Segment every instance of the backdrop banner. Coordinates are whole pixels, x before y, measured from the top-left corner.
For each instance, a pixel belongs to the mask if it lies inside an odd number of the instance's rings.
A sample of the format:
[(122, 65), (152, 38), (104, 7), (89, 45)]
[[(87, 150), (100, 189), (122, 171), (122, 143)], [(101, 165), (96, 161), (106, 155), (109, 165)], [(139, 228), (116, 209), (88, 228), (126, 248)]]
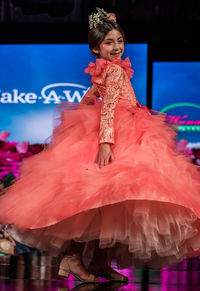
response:
[(167, 122), (176, 127), (178, 131), (178, 139), (186, 139), (193, 144), (200, 142), (200, 68), (200, 62), (155, 62), (153, 65), (153, 84), (152, 107), (153, 109), (167, 113)]
[[(96, 61), (90, 52), (87, 44), (31, 44), (15, 45), (0, 45), (0, 113), (0, 131), (4, 130), (10, 132), (10, 139), (17, 141), (28, 141), (31, 143), (43, 143), (47, 137), (51, 135), (53, 126), (53, 117), (54, 107), (60, 104), (63, 100), (73, 102), (79, 102), (84, 94), (91, 85), (89, 74), (82, 73), (90, 61)], [(127, 44), (125, 50), (124, 59), (129, 55), (135, 73), (133, 77), (132, 82), (137, 98), (142, 105), (146, 105), (147, 77), (147, 44)]]

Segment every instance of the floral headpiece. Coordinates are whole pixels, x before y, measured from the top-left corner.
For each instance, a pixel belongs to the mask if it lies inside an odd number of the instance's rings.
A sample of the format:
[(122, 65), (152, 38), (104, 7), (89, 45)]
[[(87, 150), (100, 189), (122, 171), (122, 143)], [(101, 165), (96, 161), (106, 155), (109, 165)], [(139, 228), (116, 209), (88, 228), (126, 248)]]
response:
[(104, 24), (102, 23), (106, 20), (109, 20), (115, 22), (116, 22), (116, 17), (114, 13), (108, 13), (102, 8), (100, 8), (96, 7), (97, 12), (93, 13), (90, 15), (89, 16), (89, 28), (91, 29), (95, 28), (100, 24)]

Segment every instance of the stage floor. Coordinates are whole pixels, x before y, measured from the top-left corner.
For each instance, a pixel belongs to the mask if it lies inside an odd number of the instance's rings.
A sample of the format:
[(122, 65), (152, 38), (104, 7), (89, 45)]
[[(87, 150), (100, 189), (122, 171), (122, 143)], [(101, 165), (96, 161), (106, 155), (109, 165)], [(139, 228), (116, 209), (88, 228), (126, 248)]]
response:
[(169, 268), (165, 268), (156, 270), (150, 269), (134, 269), (136, 268), (120, 270), (121, 273), (129, 277), (129, 284), (117, 283), (113, 283), (102, 280), (100, 284), (83, 284), (71, 275), (68, 279), (58, 277), (55, 259), (43, 255), (39, 256), (35, 254), (25, 254), (27, 255), (13, 256), (0, 256), (0, 291), (69, 291), (74, 290), (72, 291), (108, 290), (133, 291), (145, 290), (154, 291), (200, 291), (200, 262), (199, 258), (186, 260), (179, 264), (173, 266)]

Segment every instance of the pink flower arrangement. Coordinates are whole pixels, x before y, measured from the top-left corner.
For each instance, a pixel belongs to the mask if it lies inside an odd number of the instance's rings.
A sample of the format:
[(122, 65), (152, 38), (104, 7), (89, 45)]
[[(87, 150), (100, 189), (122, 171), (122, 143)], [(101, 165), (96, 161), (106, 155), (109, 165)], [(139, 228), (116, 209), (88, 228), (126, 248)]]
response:
[(20, 153), (25, 154), (27, 152), (29, 144), (28, 142), (21, 142), (23, 143), (18, 143), (16, 146), (16, 148), (19, 154)]
[[(38, 153), (44, 149), (44, 145), (40, 144), (34, 144), (30, 145), (29, 142), (25, 142), (18, 143), (14, 141), (6, 141), (9, 135), (9, 132), (3, 131), (0, 134), (0, 184), (5, 182), (9, 175), (13, 175), (14, 178), (17, 178), (19, 176), (19, 172), (20, 166), (23, 160), (24, 159)], [(187, 139), (178, 141), (176, 151), (184, 154), (191, 158), (192, 162), (196, 164), (196, 165), (200, 165), (200, 149), (191, 149), (187, 148), (188, 143)]]
[(7, 131), (1, 131), (0, 134), (0, 141), (6, 141), (6, 140), (9, 136), (9, 132)]
[(37, 144), (29, 145), (29, 142), (23, 142), (19, 143), (12, 141), (6, 141), (9, 135), (9, 132), (3, 131), (0, 134), (0, 182), (4, 182), (10, 173), (11, 174), (16, 178), (19, 176), (19, 169), (23, 159), (27, 158), (33, 155), (38, 153), (42, 150), (44, 146), (41, 144)]
[(183, 139), (177, 142), (177, 144), (176, 151), (181, 153), (189, 157), (193, 163), (200, 166), (200, 149), (196, 148), (197, 149), (193, 148), (193, 149), (187, 147), (188, 143), (188, 140), (185, 140)]
[(178, 141), (176, 150), (180, 152), (184, 152), (187, 148), (188, 140), (187, 140), (181, 139), (183, 140)]
[(192, 157), (190, 158), (194, 158), (193, 150), (188, 148), (187, 149), (188, 141), (189, 140), (185, 140), (183, 139), (179, 141), (178, 141), (177, 145), (176, 150), (177, 151), (186, 155), (187, 156)]

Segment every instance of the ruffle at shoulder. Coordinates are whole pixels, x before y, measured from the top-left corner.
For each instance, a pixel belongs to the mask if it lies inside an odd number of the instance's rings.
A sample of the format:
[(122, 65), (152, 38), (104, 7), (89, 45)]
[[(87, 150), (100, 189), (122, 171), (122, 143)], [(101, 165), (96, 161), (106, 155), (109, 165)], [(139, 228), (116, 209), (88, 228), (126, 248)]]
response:
[(84, 71), (86, 73), (90, 74), (92, 78), (91, 80), (92, 82), (99, 78), (103, 72), (109, 65), (116, 64), (123, 68), (123, 69), (126, 73), (129, 79), (132, 78), (134, 72), (131, 68), (131, 63), (128, 57), (124, 60), (116, 59), (112, 61), (110, 61), (103, 59), (98, 59), (97, 58), (96, 63), (90, 62), (88, 66)]

